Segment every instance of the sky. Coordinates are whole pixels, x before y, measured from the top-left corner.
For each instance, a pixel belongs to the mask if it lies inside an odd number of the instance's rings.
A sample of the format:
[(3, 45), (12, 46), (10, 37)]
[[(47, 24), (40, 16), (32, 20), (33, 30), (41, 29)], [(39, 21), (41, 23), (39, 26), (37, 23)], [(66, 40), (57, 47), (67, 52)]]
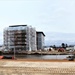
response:
[(3, 32), (4, 28), (5, 28), (11, 25), (26, 25), (30, 26), (35, 27), (37, 31), (42, 31), (44, 32), (46, 36), (45, 37), (45, 45), (51, 45), (58, 44), (58, 45), (62, 43), (63, 42), (70, 44), (75, 44), (75, 0), (0, 0), (0, 44), (3, 44)]

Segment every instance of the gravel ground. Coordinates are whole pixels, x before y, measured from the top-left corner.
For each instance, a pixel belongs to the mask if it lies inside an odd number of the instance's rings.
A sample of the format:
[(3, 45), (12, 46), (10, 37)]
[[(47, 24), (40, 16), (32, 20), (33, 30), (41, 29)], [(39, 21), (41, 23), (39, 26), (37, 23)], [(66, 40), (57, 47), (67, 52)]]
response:
[(10, 61), (0, 60), (0, 75), (75, 75), (75, 62), (41, 62), (37, 61), (39, 62), (35, 62), (31, 61), (33, 62), (25, 61), (11, 61), (13, 60)]

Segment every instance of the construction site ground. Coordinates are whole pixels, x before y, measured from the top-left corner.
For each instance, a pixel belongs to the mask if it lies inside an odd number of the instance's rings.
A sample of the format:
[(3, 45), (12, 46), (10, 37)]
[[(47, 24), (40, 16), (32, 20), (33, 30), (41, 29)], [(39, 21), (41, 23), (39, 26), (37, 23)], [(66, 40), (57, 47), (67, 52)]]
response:
[(75, 61), (61, 60), (40, 60), (34, 59), (36, 60), (30, 59), (17, 59), (13, 60), (9, 59), (10, 60), (5, 59), (7, 60), (3, 59), (1, 60), (0, 61), (0, 75), (75, 75)]

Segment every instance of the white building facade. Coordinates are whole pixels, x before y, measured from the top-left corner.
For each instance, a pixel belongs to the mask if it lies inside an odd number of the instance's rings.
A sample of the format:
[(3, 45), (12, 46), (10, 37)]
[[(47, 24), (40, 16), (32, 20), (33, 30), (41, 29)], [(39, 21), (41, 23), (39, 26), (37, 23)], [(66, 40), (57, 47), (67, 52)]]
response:
[(17, 25), (13, 26), (10, 26), (4, 29), (4, 46), (8, 49), (14, 50), (14, 47), (16, 50), (20, 50), (18, 49), (23, 50), (37, 50), (36, 39), (36, 32), (35, 28), (31, 27), (32, 26), (22, 25)]

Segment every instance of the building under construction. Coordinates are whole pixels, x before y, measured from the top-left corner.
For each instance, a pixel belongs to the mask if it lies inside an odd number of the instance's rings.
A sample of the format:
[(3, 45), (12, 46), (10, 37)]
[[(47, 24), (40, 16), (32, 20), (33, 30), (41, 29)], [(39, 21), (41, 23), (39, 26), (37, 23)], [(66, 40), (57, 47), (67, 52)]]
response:
[(32, 26), (22, 25), (16, 25), (14, 26), (9, 26), (9, 27), (4, 29), (4, 47), (5, 45), (7, 49), (15, 50), (13, 49), (15, 48), (17, 50), (36, 50), (37, 46), (36, 48), (36, 32), (35, 28), (30, 27)]
[[(41, 36), (37, 36), (39, 35), (38, 32), (36, 32), (35, 28), (31, 27), (32, 26), (22, 25), (13, 25), (15, 26), (10, 26), (4, 29), (4, 45), (7, 49), (14, 50), (14, 49), (17, 50), (33, 50), (42, 49), (44, 45), (40, 43), (42, 42), (45, 40), (41, 41), (40, 40), (39, 38), (43, 38)], [(37, 38), (38, 38), (38, 39), (37, 40)], [(40, 41), (40, 42), (39, 43), (39, 41)], [(40, 46), (39, 47), (39, 45), (40, 45)], [(42, 46), (42, 47), (41, 48), (41, 46)]]

